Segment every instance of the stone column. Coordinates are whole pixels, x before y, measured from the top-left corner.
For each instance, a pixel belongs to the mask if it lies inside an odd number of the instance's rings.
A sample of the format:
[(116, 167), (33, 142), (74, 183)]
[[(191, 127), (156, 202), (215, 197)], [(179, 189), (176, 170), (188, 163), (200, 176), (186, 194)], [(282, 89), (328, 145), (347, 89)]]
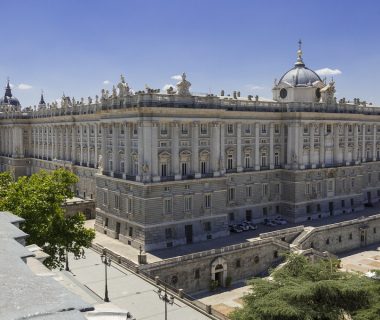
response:
[(282, 167), (285, 163), (285, 138), (286, 140), (285, 131), (285, 124), (280, 124), (280, 144), (281, 142), (280, 149), (280, 153), (281, 151), (280, 158), (280, 164)]
[(270, 132), (269, 149), (269, 163), (270, 169), (274, 169), (274, 123), (270, 123)]
[(76, 161), (76, 146), (77, 132), (77, 128), (75, 124), (73, 124), (72, 127), (72, 134), (71, 151), (71, 160), (74, 165)]
[(255, 124), (255, 152), (254, 150), (255, 156), (255, 170), (260, 170), (260, 135), (259, 137), (260, 131), (260, 125), (257, 121)]
[(221, 143), (220, 134), (220, 123), (218, 122), (213, 122), (212, 124), (211, 139), (211, 144), (210, 148), (211, 152), (211, 165), (214, 177), (215, 176), (220, 176), (220, 173), (219, 168), (220, 168), (219, 164), (222, 160), (220, 157), (220, 147)]
[(80, 142), (80, 166), (84, 165), (83, 164), (83, 137), (84, 133), (83, 130), (83, 126), (80, 122), (79, 126)]
[(303, 135), (304, 133), (303, 127), (299, 122), (296, 126), (296, 131), (298, 131), (298, 134), (296, 134), (298, 138), (298, 155), (297, 157), (300, 169), (305, 169), (303, 157), (303, 153), (304, 139)]
[(199, 123), (195, 121), (192, 124), (192, 169), (195, 175), (195, 178), (199, 178), (201, 177), (201, 173), (199, 171)]
[(88, 123), (87, 125), (87, 167), (90, 167), (91, 148), (90, 133), (91, 131), (91, 127)]
[(334, 124), (333, 127), (334, 138), (333, 139), (333, 162), (334, 164), (338, 164), (339, 163), (338, 159), (339, 161), (339, 128), (338, 124)]
[(138, 172), (139, 174), (136, 178), (137, 181), (142, 181), (143, 176), (144, 152), (144, 138), (145, 140), (144, 133), (144, 124), (141, 120), (139, 123), (138, 121)]
[(65, 127), (65, 150), (66, 148), (65, 153), (65, 160), (68, 161), (70, 160), (70, 151), (69, 136), (70, 126), (68, 125), (66, 126)]
[[(32, 126), (33, 142), (33, 156), (35, 159), (36, 155), (36, 130), (35, 126)], [(3, 129), (2, 132), (2, 151), (5, 151), (4, 150), (4, 143), (5, 139), (3, 135), (4, 131)], [(3, 152), (1, 152), (3, 153), (5, 152)]]
[(119, 171), (119, 162), (118, 164), (119, 154), (118, 142), (119, 132), (119, 124), (117, 123), (113, 123), (111, 124), (112, 128), (112, 165), (113, 167), (111, 171), (112, 176), (114, 173)]
[(98, 124), (95, 123), (94, 126), (94, 168), (98, 168), (98, 135)]
[(320, 145), (319, 160), (321, 167), (325, 167), (325, 125), (326, 124), (322, 123), (320, 125)]
[(59, 126), (56, 126), (55, 129), (55, 158), (58, 159), (60, 158), (59, 153), (59, 145), (58, 141), (59, 137)]
[(358, 141), (358, 124), (356, 123), (352, 126), (354, 126), (354, 140), (353, 157), (353, 161), (355, 161), (355, 164), (358, 164), (358, 146), (359, 148)]
[[(40, 149), (40, 126), (37, 126), (37, 158), (40, 158), (41, 154)], [(9, 141), (11, 140), (7, 139), (7, 143), (9, 143)], [(7, 149), (7, 153), (9, 153), (8, 147)]]
[(374, 161), (376, 161), (377, 157), (376, 152), (376, 138), (377, 128), (376, 124), (373, 124), (373, 142), (372, 159)]
[(103, 171), (106, 172), (108, 171), (108, 167), (107, 150), (107, 134), (108, 126), (106, 123), (102, 123), (101, 126), (101, 150), (101, 154), (103, 166)]
[[(236, 126), (237, 130), (237, 141), (236, 156), (237, 172), (241, 172), (243, 171), (242, 162), (242, 155), (241, 136), (241, 129), (242, 125), (239, 121)], [(224, 144), (222, 141), (222, 151), (224, 148)], [(222, 153), (224, 153), (223, 150)]]
[(349, 165), (348, 152), (348, 138), (349, 128), (349, 124), (345, 124), (344, 127), (344, 161), (346, 165)]
[(152, 128), (151, 155), (151, 168), (152, 177), (153, 181), (160, 181), (160, 178), (158, 170), (158, 135), (159, 123), (155, 121), (153, 122), (152, 123)]
[(61, 130), (60, 143), (60, 151), (61, 155), (60, 159), (62, 160), (66, 159), (64, 157), (64, 132), (65, 126), (61, 126)]
[(131, 144), (130, 140), (131, 132), (131, 128), (130, 126), (126, 121), (125, 126), (125, 138), (124, 136), (125, 141), (124, 145), (125, 151), (125, 176), (128, 175), (130, 175), (131, 165), (131, 154), (130, 156)]
[(175, 180), (180, 180), (182, 177), (180, 173), (179, 166), (179, 123), (177, 122), (173, 122), (172, 125), (172, 144), (171, 148), (172, 156), (171, 154), (172, 162), (172, 171), (175, 177)]
[(225, 169), (225, 130), (225, 124), (226, 123), (222, 122), (220, 124), (220, 155), (218, 163), (220, 174), (225, 174), (226, 170)]
[(362, 126), (362, 154), (361, 161), (364, 162), (366, 161), (366, 130), (365, 132), (366, 128), (366, 126), (364, 123)]
[(314, 153), (315, 147), (314, 143), (315, 131), (315, 125), (313, 124), (312, 123), (309, 127), (310, 133), (309, 131), (310, 136), (309, 145), (310, 145), (309, 156), (309, 162), (311, 166), (311, 168), (315, 168), (316, 167), (314, 157)]

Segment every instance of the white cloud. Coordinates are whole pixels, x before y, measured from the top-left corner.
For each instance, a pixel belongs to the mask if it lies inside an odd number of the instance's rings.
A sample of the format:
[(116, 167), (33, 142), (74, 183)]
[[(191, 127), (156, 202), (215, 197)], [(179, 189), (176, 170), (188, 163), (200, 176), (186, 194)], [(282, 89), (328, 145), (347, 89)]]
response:
[(23, 90), (28, 90), (32, 88), (32, 86), (28, 84), (22, 83), (20, 83), (17, 87), (18, 89)]
[(10, 88), (14, 88), (14, 86), (11, 82), (9, 85), (10, 85)]
[(104, 82), (103, 80), (103, 84), (107, 85), (111, 83), (110, 82), (109, 80), (105, 80)]
[(322, 68), (314, 71), (320, 76), (332, 76), (342, 74), (342, 72), (338, 69)]
[(174, 90), (175, 88), (175, 86), (171, 84), (165, 84), (163, 88), (162, 87), (162, 92), (163, 90), (165, 94), (166, 92), (171, 86)]
[(179, 81), (182, 80), (182, 76), (180, 75), (173, 75), (171, 78), (171, 79)]
[(248, 84), (244, 86), (246, 87), (245, 88), (250, 91), (261, 90), (265, 89), (265, 87), (257, 85), (252, 84)]

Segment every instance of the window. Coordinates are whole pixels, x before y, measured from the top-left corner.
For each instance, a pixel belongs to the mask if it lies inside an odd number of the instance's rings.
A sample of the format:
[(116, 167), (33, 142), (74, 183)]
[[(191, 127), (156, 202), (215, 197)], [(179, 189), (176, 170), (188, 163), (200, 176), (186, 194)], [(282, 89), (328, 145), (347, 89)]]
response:
[(341, 235), (339, 235), (338, 240), (339, 243), (342, 242), (342, 239)]
[(246, 186), (246, 197), (252, 197), (252, 186)]
[(235, 189), (234, 187), (230, 187), (228, 190), (228, 201), (234, 201), (235, 199)]
[(112, 134), (113, 132), (112, 127), (109, 127), (109, 134)]
[(109, 219), (107, 218), (106, 217), (104, 226), (107, 227), (108, 227)]
[(164, 191), (169, 192), (171, 190), (169, 186), (165, 186), (164, 189)]
[(181, 133), (185, 135), (189, 134), (188, 133), (188, 125), (186, 124), (181, 124)]
[(120, 171), (124, 173), (125, 171), (125, 165), (124, 161), (121, 161), (120, 164)]
[(341, 200), (341, 207), (344, 208), (345, 208), (345, 200)]
[(317, 183), (317, 193), (320, 194), (322, 189), (322, 184), (319, 180)]
[(354, 199), (352, 198), (351, 197), (350, 201), (352, 208), (354, 205)]
[(106, 205), (108, 204), (108, 196), (107, 191), (104, 191), (103, 194), (103, 204)]
[(332, 129), (331, 124), (327, 124), (326, 128), (326, 132), (329, 133), (333, 132), (332, 131)]
[(204, 207), (207, 209), (211, 208), (211, 194), (208, 194), (204, 195)]
[(200, 270), (198, 267), (196, 270), (195, 268), (194, 277), (196, 279), (200, 279)]
[(120, 207), (120, 199), (119, 195), (114, 195), (114, 207), (115, 209), (119, 209)]
[(376, 227), (373, 228), (373, 233), (376, 233), (377, 229), (376, 231)]
[(188, 164), (186, 162), (182, 162), (181, 165), (181, 172), (182, 176), (186, 176), (188, 172)]
[(230, 154), (229, 153), (227, 160), (227, 169), (230, 170), (233, 168), (233, 156)]
[(127, 200), (127, 213), (132, 213), (132, 207), (133, 201), (131, 197), (128, 197)]
[(234, 216), (234, 212), (229, 212), (228, 217), (229, 215), (229, 221), (232, 222), (236, 219), (233, 218), (235, 218)]
[(327, 190), (328, 192), (332, 192), (334, 189), (333, 180), (328, 180), (327, 185)]
[(209, 222), (204, 222), (204, 231), (206, 232), (210, 232), (211, 230), (211, 222), (207, 221)]
[(206, 161), (201, 161), (201, 174), (206, 174), (207, 170), (207, 165)]
[(305, 125), (303, 128), (304, 134), (308, 134), (309, 133), (309, 129), (308, 125)]
[(172, 200), (171, 198), (168, 198), (164, 199), (164, 213), (167, 214), (171, 213), (172, 211)]
[(350, 233), (349, 236), (349, 240), (352, 240), (353, 236), (352, 238), (352, 233)]
[(280, 187), (280, 183), (276, 183), (275, 186), (275, 192), (276, 194), (280, 194), (281, 192)]
[[(124, 126), (121, 127), (121, 133), (120, 131), (121, 135), (124, 135), (125, 131), (124, 130)], [(93, 134), (93, 129), (92, 132)]]
[(227, 134), (233, 134), (234, 132), (234, 128), (233, 124), (227, 124)]
[(245, 124), (244, 126), (244, 130), (245, 134), (251, 134), (251, 128), (250, 124)]
[(200, 133), (203, 135), (207, 135), (208, 131), (208, 127), (207, 124), (201, 124), (200, 127)]
[(129, 227), (128, 237), (129, 235), (129, 237), (133, 237), (133, 227)]
[(266, 124), (262, 124), (261, 127), (261, 132), (262, 134), (266, 134), (267, 132), (267, 125)]
[(251, 221), (252, 219), (252, 211), (250, 210), (246, 210), (246, 219), (247, 221)]
[(351, 187), (353, 188), (355, 185), (355, 178), (351, 178)]
[(274, 131), (276, 134), (280, 133), (280, 125), (279, 124), (275, 124), (274, 127)]
[(328, 245), (330, 244), (330, 241), (328, 237), (325, 242), (327, 246)]
[(168, 131), (167, 126), (167, 124), (161, 124), (160, 127), (160, 131), (161, 135), (167, 135)]
[(109, 160), (109, 171), (113, 171), (113, 161), (111, 160)]
[(321, 211), (321, 207), (320, 204), (317, 204), (317, 212), (320, 212)]
[(275, 166), (279, 166), (280, 164), (279, 153), (277, 152), (275, 152), (274, 157)]
[(236, 268), (240, 268), (241, 266), (241, 259), (239, 258), (237, 259), (236, 260), (235, 264)]
[(187, 184), (184, 186), (185, 190), (189, 190), (190, 189), (190, 185)]
[(247, 154), (245, 154), (245, 168), (250, 168), (251, 166), (251, 157), (249, 153)]
[(269, 187), (267, 183), (263, 183), (265, 184), (262, 184), (262, 195), (263, 197), (267, 197), (269, 193)]
[(172, 228), (166, 228), (165, 231), (165, 237), (167, 240), (172, 239)]
[(184, 201), (184, 211), (187, 212), (191, 211), (192, 209), (192, 196), (185, 196)]
[(161, 163), (161, 175), (162, 177), (166, 177), (168, 173), (167, 167), (167, 163)]
[(133, 129), (133, 135), (136, 136), (138, 135), (138, 129), (137, 124), (134, 124), (132, 125)]
[(311, 187), (310, 183), (306, 183), (305, 188), (305, 194), (308, 195), (312, 192), (309, 191), (311, 191)]
[(266, 167), (267, 165), (267, 155), (264, 151), (261, 155), (261, 165), (262, 167)]
[(309, 205), (306, 206), (306, 211), (307, 213), (311, 213), (311, 206)]

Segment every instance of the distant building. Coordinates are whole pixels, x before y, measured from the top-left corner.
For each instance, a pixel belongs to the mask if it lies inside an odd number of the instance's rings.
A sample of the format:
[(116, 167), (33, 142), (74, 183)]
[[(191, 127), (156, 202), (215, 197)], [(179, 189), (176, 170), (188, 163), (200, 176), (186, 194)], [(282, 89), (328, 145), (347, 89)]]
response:
[(294, 67), (284, 74), (273, 86), (273, 100), (264, 100), (256, 96), (241, 97), (239, 91), (229, 95), (191, 95), (190, 84), (184, 73), (176, 86), (163, 93), (151, 88), (136, 92), (131, 91), (123, 76), (111, 93), (103, 89), (100, 97), (77, 100), (63, 96), (60, 107), (57, 103), (46, 104), (43, 98), (38, 107), (21, 110), (19, 104), (4, 101), (10, 96), (15, 99), (7, 87), (0, 114), (0, 161), (2, 170), (12, 169), (16, 175), (28, 175), (41, 169), (51, 170), (60, 167), (67, 167), (79, 176), (77, 197), (96, 199), (96, 229), (125, 243), (148, 250), (174, 246), (229, 235), (228, 225), (247, 220), (258, 222), (265, 218), (281, 214), (291, 221), (317, 219), (358, 210), (377, 201), (380, 195), (380, 108), (371, 106), (355, 98), (353, 103), (343, 100), (337, 102), (335, 96), (335, 83), (323, 81), (315, 72), (305, 66), (300, 45)]

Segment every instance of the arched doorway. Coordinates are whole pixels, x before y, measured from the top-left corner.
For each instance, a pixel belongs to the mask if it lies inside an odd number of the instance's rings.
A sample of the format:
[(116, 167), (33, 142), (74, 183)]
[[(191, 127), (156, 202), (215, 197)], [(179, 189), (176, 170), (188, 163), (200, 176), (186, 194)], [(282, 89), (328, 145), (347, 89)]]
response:
[(224, 287), (226, 285), (227, 271), (227, 263), (222, 257), (218, 257), (212, 262), (211, 267), (211, 280), (217, 280), (219, 285), (220, 286)]

